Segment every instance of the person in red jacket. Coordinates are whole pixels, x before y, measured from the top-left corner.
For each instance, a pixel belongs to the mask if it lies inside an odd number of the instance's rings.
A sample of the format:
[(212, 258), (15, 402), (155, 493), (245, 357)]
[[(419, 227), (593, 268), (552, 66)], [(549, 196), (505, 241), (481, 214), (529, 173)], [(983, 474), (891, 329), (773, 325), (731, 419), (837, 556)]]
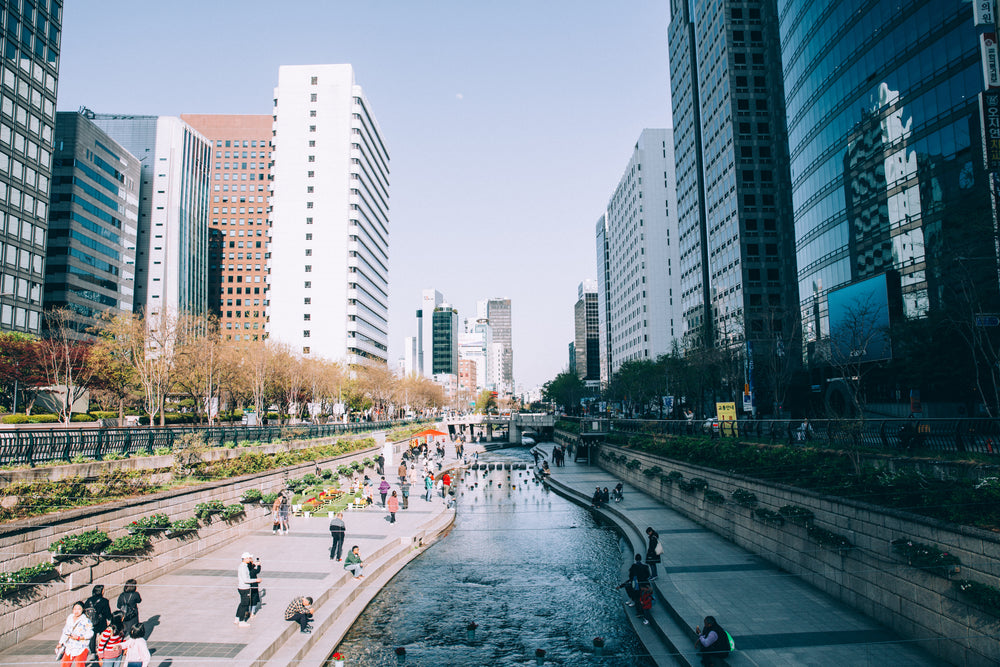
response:
[(387, 501), (387, 508), (390, 514), (390, 523), (395, 523), (396, 514), (399, 510), (399, 501), (397, 495), (397, 491), (393, 490)]

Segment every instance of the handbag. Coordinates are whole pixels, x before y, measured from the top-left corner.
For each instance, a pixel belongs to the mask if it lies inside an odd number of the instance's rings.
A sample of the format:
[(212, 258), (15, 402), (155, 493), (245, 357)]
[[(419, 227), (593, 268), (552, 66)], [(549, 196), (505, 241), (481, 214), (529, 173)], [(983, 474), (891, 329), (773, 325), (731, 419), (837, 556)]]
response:
[(661, 542), (657, 541), (657, 543), (654, 549), (654, 553), (659, 556), (660, 555), (662, 555), (664, 550)]

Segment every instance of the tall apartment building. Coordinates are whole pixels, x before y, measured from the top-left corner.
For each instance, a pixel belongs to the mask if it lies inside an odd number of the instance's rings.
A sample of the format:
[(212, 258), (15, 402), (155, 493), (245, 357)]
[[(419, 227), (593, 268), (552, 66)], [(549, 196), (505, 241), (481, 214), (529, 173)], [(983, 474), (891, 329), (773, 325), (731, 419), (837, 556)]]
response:
[(458, 393), (460, 398), (474, 403), (476, 397), (477, 387), (477, 373), (476, 362), (470, 359), (459, 359), (458, 364)]
[(585, 382), (595, 384), (600, 382), (600, 373), (598, 293), (597, 280), (585, 280), (578, 286), (578, 298), (574, 307), (574, 328), (575, 336), (572, 348), (574, 359), (573, 368), (578, 377)]
[(349, 64), (281, 66), (274, 95), (272, 232), (269, 280), (268, 330), (271, 337), (304, 354), (357, 364), (386, 364), (388, 347), (389, 155), (370, 106)]
[(0, 2), (1, 12), (0, 48), (2, 52), (2, 97), (0, 101), (0, 331), (17, 331), (38, 334), (42, 327), (44, 266), (54, 129), (56, 122), (55, 102), (59, 63), (62, 11), (62, 0), (52, 0), (45, 2)]
[(430, 378), (433, 374), (433, 313), (444, 301), (443, 294), (432, 288), (422, 289), (421, 298), (421, 307), (416, 311), (417, 327), (416, 343), (417, 349), (417, 372), (423, 376)]
[(203, 315), (208, 313), (208, 234), (211, 146), (205, 137), (178, 117), (99, 114), (85, 109), (80, 112), (137, 158), (141, 163), (138, 227), (133, 309), (148, 316), (185, 314)]
[(780, 49), (778, 43), (776, 0), (748, 4), (737, 0), (673, 0), (669, 33), (673, 117), (680, 228), (681, 293), (685, 320), (685, 342), (688, 348), (717, 345), (738, 346), (751, 339), (761, 342), (755, 350), (774, 350), (778, 342), (787, 349), (795, 344), (796, 272)]
[(975, 27), (973, 4), (954, 0), (852, 3), (836, 2), (817, 4), (778, 1), (792, 179), (791, 188), (797, 236), (798, 278), (803, 334), (811, 358), (822, 364), (837, 312), (831, 312), (831, 295), (845, 286), (867, 280), (884, 292), (889, 280), (891, 308), (909, 319), (944, 312), (977, 291), (983, 310), (994, 310), (997, 299), (996, 229), (990, 199), (990, 177), (984, 166), (979, 94), (984, 88), (979, 32), (995, 32), (995, 24)]
[(464, 359), (473, 362), (476, 372), (474, 382), (477, 389), (484, 389), (487, 385), (487, 352), (490, 341), (489, 328), (484, 309), (480, 314), (477, 303), (477, 316), (473, 318), (466, 318), (464, 324), (464, 331), (459, 334), (459, 354), (460, 362)]
[(607, 359), (609, 377), (628, 360), (653, 360), (670, 351), (674, 339), (681, 335), (681, 314), (679, 297), (678, 248), (673, 142), (670, 129), (644, 129), (641, 134), (626, 169), (599, 222), (596, 233), (599, 242), (597, 271), (605, 283), (597, 287), (606, 291), (594, 306), (605, 304), (604, 323), (606, 330), (598, 332), (598, 341), (606, 341), (607, 348), (603, 355)]
[(138, 160), (82, 114), (75, 112), (56, 113), (55, 140), (48, 225), (48, 240), (44, 296), (46, 308), (65, 308), (71, 312), (73, 326), (80, 339), (93, 339), (102, 314), (132, 312), (139, 199), (140, 165)]
[(401, 371), (403, 376), (419, 375), (420, 371), (417, 362), (418, 357), (417, 340), (416, 336), (409, 336), (404, 338), (403, 353)]
[[(598, 220), (596, 226), (596, 246), (598, 297), (599, 360), (600, 366), (600, 378), (601, 386), (606, 387), (610, 381), (611, 375), (610, 359), (611, 342), (609, 337), (610, 331), (610, 304), (608, 300), (611, 283), (611, 275), (610, 258), (608, 253), (606, 215), (602, 215)], [(572, 372), (575, 372), (575, 342), (572, 354)]]
[(477, 303), (477, 315), (481, 312), (485, 314), (489, 330), (489, 342), (487, 350), (487, 385), (500, 393), (512, 393), (515, 387), (513, 371), (512, 324), (510, 299), (500, 298), (490, 298)]
[(434, 309), (432, 316), (432, 375), (445, 374), (458, 375), (458, 311), (445, 302)]
[(205, 136), (213, 147), (210, 177), (212, 182), (211, 213), (209, 222), (208, 308), (218, 319), (221, 333), (225, 340), (244, 345), (266, 338), (266, 303), (268, 298), (267, 263), (270, 236), (269, 203), (270, 146), (272, 117), (267, 115), (216, 115), (182, 114), (180, 118)]

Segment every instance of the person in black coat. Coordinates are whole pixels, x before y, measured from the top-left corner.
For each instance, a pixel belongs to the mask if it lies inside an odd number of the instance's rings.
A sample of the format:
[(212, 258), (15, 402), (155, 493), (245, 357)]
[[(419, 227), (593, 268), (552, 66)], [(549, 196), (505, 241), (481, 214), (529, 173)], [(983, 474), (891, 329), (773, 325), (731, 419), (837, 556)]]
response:
[(130, 579), (125, 582), (123, 592), (119, 595), (116, 605), (118, 610), (122, 611), (124, 617), (123, 621), (126, 628), (130, 628), (139, 623), (138, 605), (142, 601), (141, 597), (137, 591), (137, 581), (134, 579)]
[(651, 580), (657, 579), (657, 563), (661, 562), (660, 555), (655, 551), (659, 542), (659, 536), (657, 532), (650, 527), (647, 527), (646, 532), (648, 539), (648, 543), (645, 560), (650, 569), (651, 575)]
[(109, 601), (103, 596), (104, 585), (98, 584), (92, 587), (92, 595), (84, 602), (84, 608), (90, 615), (90, 619), (93, 625), (94, 633), (91, 639), (90, 654), (95, 656), (96, 643), (96, 639), (107, 627), (111, 619), (111, 610)]
[[(639, 601), (639, 592), (643, 585), (648, 585), (650, 576), (649, 567), (643, 563), (641, 554), (636, 554), (635, 559), (628, 572), (628, 579), (616, 588), (625, 588), (630, 599), (626, 604), (631, 607), (636, 605)], [(641, 616), (642, 612), (641, 608), (637, 608), (637, 614)]]

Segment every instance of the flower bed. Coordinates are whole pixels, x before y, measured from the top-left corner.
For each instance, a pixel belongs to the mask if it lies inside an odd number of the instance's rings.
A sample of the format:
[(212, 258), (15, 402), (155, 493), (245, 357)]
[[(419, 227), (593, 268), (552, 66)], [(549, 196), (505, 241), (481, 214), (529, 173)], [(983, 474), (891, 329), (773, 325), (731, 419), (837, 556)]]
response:
[(173, 522), (170, 526), (167, 533), (167, 537), (178, 537), (198, 530), (199, 526), (199, 520), (195, 517), (191, 517), (186, 519), (181, 519)]
[(251, 488), (246, 490), (243, 494), (240, 502), (246, 504), (254, 504), (260, 502), (263, 498), (263, 493), (258, 489)]
[(233, 504), (224, 507), (220, 514), (223, 519), (228, 521), (246, 513), (242, 504)]
[(102, 555), (109, 556), (122, 556), (138, 554), (145, 551), (149, 548), (151, 543), (150, 538), (147, 534), (138, 533), (123, 536), (116, 539), (102, 551)]
[(851, 549), (854, 545), (845, 537), (809, 523), (807, 530), (809, 537), (824, 546), (839, 550)]
[(141, 533), (155, 533), (165, 531), (170, 525), (170, 521), (167, 515), (162, 513), (146, 516), (130, 523), (128, 527), (129, 532), (134, 534)]
[(29, 591), (35, 584), (40, 583), (57, 576), (55, 566), (49, 562), (45, 562), (22, 568), (13, 572), (0, 572), (0, 597), (13, 597)]
[(814, 513), (808, 509), (798, 506), (790, 505), (786, 505), (779, 508), (779, 513), (787, 520), (792, 523), (803, 526), (810, 525), (814, 519)]
[(725, 503), (725, 499), (724, 495), (716, 491), (712, 490), (706, 490), (704, 493), (704, 497), (706, 501), (716, 504), (720, 504), (720, 505)]
[(764, 523), (775, 526), (782, 526), (785, 522), (785, 517), (778, 513), (764, 508), (758, 508), (752, 511), (754, 518)]
[(969, 580), (965, 580), (957, 583), (960, 594), (970, 602), (980, 607), (994, 616), (1000, 618), (1000, 589), (984, 584)]
[(107, 534), (97, 529), (76, 534), (68, 535), (52, 543), (47, 549), (53, 553), (55, 559), (68, 559), (80, 556), (99, 552), (112, 541)]
[(195, 514), (197, 518), (204, 520), (215, 514), (221, 513), (225, 508), (224, 503), (220, 500), (206, 501), (208, 502), (198, 503), (195, 507)]
[(758, 498), (754, 493), (741, 489), (735, 489), (731, 494), (734, 501), (740, 506), (752, 509), (758, 506)]
[(911, 541), (906, 538), (899, 538), (891, 542), (892, 550), (908, 562), (908, 564), (939, 576), (945, 577), (954, 572), (960, 567), (961, 562), (958, 557), (942, 551), (934, 546)]

